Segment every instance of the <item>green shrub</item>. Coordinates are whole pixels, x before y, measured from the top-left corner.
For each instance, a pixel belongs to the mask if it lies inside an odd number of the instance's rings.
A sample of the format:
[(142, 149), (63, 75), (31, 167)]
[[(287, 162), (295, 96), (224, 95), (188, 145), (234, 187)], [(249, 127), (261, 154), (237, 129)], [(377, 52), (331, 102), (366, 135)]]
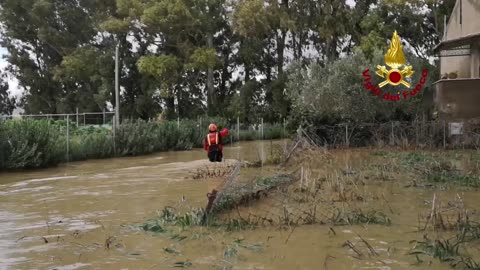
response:
[(113, 139), (112, 135), (108, 134), (98, 133), (94, 133), (81, 136), (76, 136), (70, 139), (70, 160), (75, 160), (98, 159), (111, 157), (114, 155), (113, 146)]
[(252, 130), (243, 130), (245, 131), (240, 131), (239, 134), (240, 138), (238, 139), (241, 141), (251, 141), (256, 140), (259, 136), (258, 131)]
[(0, 169), (40, 168), (55, 165), (63, 160), (65, 153), (64, 149), (65, 141), (61, 135), (63, 129), (55, 125), (51, 125), (48, 121), (42, 120), (8, 120), (0, 123), (0, 137), (2, 142), (0, 147), (2, 154), (0, 157)]
[(117, 155), (124, 156), (132, 156), (146, 154), (154, 152), (157, 136), (156, 138), (157, 130), (157, 125), (153, 123), (149, 123), (142, 120), (134, 121), (127, 120), (123, 122), (121, 126), (116, 130), (115, 137), (115, 141), (116, 145)]

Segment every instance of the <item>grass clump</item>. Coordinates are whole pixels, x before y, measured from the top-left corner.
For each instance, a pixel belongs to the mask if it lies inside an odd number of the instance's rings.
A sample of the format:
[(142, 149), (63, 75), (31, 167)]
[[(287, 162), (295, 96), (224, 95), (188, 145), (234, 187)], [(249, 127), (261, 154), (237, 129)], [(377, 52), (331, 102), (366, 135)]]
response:
[(450, 236), (453, 232), (454, 236), (447, 239), (443, 239), (438, 236), (436, 239), (430, 239), (425, 234), (424, 241), (412, 241), (415, 245), (409, 255), (416, 255), (419, 262), (418, 255), (426, 255), (438, 259), (442, 262), (448, 262), (451, 267), (459, 269), (480, 269), (480, 263), (470, 256), (468, 250), (469, 244), (480, 244), (480, 223), (472, 221), (470, 215), (471, 211), (464, 208), (463, 200), (459, 197), (453, 202), (443, 205), (436, 200), (436, 196), (434, 196), (432, 202), (432, 209), (426, 220), (423, 230), (432, 229), (437, 232), (439, 231), (448, 232)]
[(292, 181), (292, 177), (293, 176), (284, 174), (285, 175), (279, 175), (272, 177), (261, 177), (256, 179), (255, 185), (260, 188), (267, 189), (271, 189), (290, 182)]
[(148, 221), (141, 226), (141, 228), (145, 231), (156, 233), (162, 233), (166, 232), (166, 230), (158, 220), (153, 219)]
[[(165, 207), (157, 218), (151, 219), (139, 226), (141, 229), (148, 232), (159, 233), (163, 233), (167, 232), (169, 226), (179, 226), (184, 229), (190, 227), (200, 226), (201, 227), (222, 228), (228, 231), (236, 231), (248, 229), (253, 227), (256, 225), (243, 219), (233, 219), (221, 220), (214, 216), (206, 213), (205, 209), (201, 208), (197, 209), (192, 209), (191, 211), (181, 214), (177, 213), (176, 210), (170, 207)], [(180, 241), (184, 240), (187, 237), (179, 235), (173, 235), (172, 239)]]
[(385, 214), (379, 211), (373, 210), (365, 211), (361, 209), (357, 209), (350, 211), (342, 211), (337, 208), (336, 214), (335, 212), (329, 220), (329, 222), (335, 225), (351, 225), (368, 224), (391, 225), (391, 221), (389, 217)]
[(432, 257), (437, 259), (442, 262), (448, 263), (452, 268), (457, 269), (480, 270), (480, 263), (470, 256), (466, 255), (462, 252), (465, 248), (464, 244), (468, 242), (463, 239), (461, 234), (451, 239), (434, 239), (436, 240), (427, 239), (427, 241), (413, 241), (415, 245), (412, 250), (409, 254), (417, 256), (417, 260), (419, 260), (418, 255), (424, 255)]

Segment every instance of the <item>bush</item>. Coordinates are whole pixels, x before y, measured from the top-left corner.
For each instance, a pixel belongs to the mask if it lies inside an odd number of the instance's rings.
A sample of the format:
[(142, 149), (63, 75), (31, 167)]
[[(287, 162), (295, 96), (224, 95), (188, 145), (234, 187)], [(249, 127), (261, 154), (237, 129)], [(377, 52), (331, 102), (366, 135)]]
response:
[[(265, 124), (263, 130), (263, 139), (266, 140), (273, 140), (277, 139), (286, 138), (287, 136), (286, 132), (284, 132), (283, 126), (279, 124), (269, 125), (271, 124)], [(261, 131), (257, 130), (250, 129), (248, 130), (241, 130), (239, 136), (240, 134), (240, 141), (249, 141), (258, 140), (262, 139), (262, 136)]]
[(1, 141), (0, 146), (1, 151), (0, 162), (0, 169), (40, 168), (51, 166), (57, 164), (63, 160), (65, 153), (64, 149), (65, 143), (65, 138), (61, 136), (62, 130), (59, 126), (51, 125), (47, 120), (10, 120), (8, 121), (0, 122), (0, 137)]
[(74, 136), (70, 141), (70, 160), (75, 160), (98, 159), (111, 157), (114, 155), (113, 146), (113, 137), (110, 135), (102, 133), (95, 133), (91, 134), (87, 134), (83, 136)]

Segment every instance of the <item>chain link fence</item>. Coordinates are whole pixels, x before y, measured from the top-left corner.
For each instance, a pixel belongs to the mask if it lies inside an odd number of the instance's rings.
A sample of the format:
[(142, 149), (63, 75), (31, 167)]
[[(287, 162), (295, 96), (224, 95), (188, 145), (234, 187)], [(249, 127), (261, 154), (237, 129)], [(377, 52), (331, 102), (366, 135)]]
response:
[(0, 116), (0, 120), (15, 119), (27, 119), (42, 120), (63, 121), (67, 121), (77, 127), (94, 126), (112, 126), (115, 119), (115, 112), (96, 112), (94, 113), (90, 112), (88, 113), (62, 114), (42, 114), (18, 115)]
[(307, 133), (316, 144), (332, 148), (381, 146), (394, 146), (422, 148), (471, 148), (478, 149), (480, 145), (480, 121), (476, 120), (452, 122), (443, 120), (436, 121), (391, 122), (385, 123), (347, 123), (329, 126), (327, 125), (308, 128)]

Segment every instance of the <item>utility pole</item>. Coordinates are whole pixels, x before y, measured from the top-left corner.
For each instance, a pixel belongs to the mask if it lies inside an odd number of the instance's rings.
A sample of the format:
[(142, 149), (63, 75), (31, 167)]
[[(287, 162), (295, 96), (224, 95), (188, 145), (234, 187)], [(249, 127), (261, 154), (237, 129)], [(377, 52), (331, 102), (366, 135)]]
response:
[(115, 115), (116, 127), (118, 127), (120, 123), (120, 113), (119, 106), (120, 108), (119, 91), (119, 45), (118, 43), (116, 47), (115, 66), (115, 98), (116, 102), (115, 107)]

